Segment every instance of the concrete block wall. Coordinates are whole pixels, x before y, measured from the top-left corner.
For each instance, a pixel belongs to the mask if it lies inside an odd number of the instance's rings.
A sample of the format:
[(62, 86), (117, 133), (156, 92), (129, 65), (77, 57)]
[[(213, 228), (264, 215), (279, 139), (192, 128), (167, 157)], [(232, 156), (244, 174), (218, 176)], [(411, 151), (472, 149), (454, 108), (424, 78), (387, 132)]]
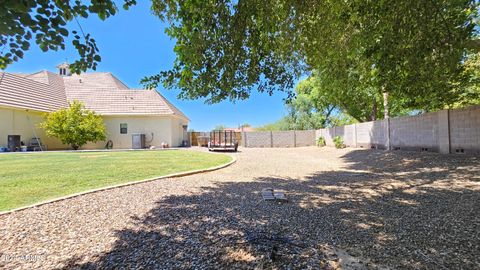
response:
[(242, 134), (242, 146), (247, 147), (290, 147), (311, 146), (316, 144), (316, 135), (317, 131), (313, 130), (299, 131), (295, 131), (266, 131), (244, 132)]
[(422, 115), (405, 117), (394, 118), (390, 119), (390, 145), (391, 149), (415, 150), (432, 151), (439, 152), (439, 113), (427, 113)]
[(273, 131), (272, 134), (272, 146), (275, 147), (295, 147), (295, 136), (294, 131)]
[(316, 145), (316, 141), (315, 137), (316, 131), (312, 130), (303, 130), (301, 131), (295, 131), (295, 146), (299, 147), (302, 146), (311, 146)]
[(356, 143), (357, 147), (364, 148), (372, 148), (385, 149), (387, 148), (388, 138), (387, 125), (387, 121), (383, 120), (378, 121), (374, 121), (361, 123), (356, 124)]
[(267, 131), (268, 132), (243, 132), (242, 136), (243, 146), (246, 147), (272, 147), (272, 136), (271, 132)]
[(343, 134), (344, 144), (349, 147), (357, 147), (356, 138), (356, 126), (354, 123), (353, 125), (349, 125), (343, 126)]
[(334, 136), (341, 136), (347, 146), (352, 147), (403, 150), (433, 151), (443, 153), (480, 153), (480, 105), (468, 108), (453, 110), (444, 110), (433, 113), (428, 113), (416, 116), (409, 116), (336, 127), (317, 130), (299, 131), (259, 131), (242, 133), (242, 146), (247, 147), (294, 147), (315, 145), (319, 137), (324, 137), (328, 146), (334, 146), (333, 140)]
[(361, 123), (339, 127), (322, 129), (315, 132), (317, 140), (321, 135), (327, 140), (327, 146), (333, 146), (332, 138), (336, 136), (342, 136), (346, 145), (352, 147), (371, 148), (401, 150), (432, 151), (443, 153), (469, 153), (480, 154), (480, 106), (475, 106), (463, 109), (446, 110), (414, 116), (401, 117), (384, 120)]
[(327, 147), (328, 146), (334, 146), (333, 139), (335, 136), (335, 129), (333, 128), (325, 128), (327, 129), (322, 129), (321, 136), (323, 136), (325, 139)]
[(450, 122), (449, 117), (450, 113), (449, 110), (442, 110), (437, 113), (438, 117), (438, 149), (440, 153), (450, 153)]
[(336, 126), (338, 127), (333, 127), (333, 137), (339, 136), (343, 138), (345, 134), (344, 133), (344, 126)]
[(480, 106), (475, 106), (469, 108), (449, 111), (450, 142), (450, 146), (451, 152), (456, 153), (480, 153)]
[(317, 133), (318, 136), (316, 138), (318, 141), (318, 137), (322, 136), (324, 137), (326, 141), (326, 145), (330, 146), (334, 146), (333, 138), (337, 136), (339, 136), (343, 138), (346, 145), (350, 147), (355, 147), (356, 143), (356, 138), (355, 125), (348, 125), (344, 126), (339, 126), (331, 128), (323, 129), (318, 132)]

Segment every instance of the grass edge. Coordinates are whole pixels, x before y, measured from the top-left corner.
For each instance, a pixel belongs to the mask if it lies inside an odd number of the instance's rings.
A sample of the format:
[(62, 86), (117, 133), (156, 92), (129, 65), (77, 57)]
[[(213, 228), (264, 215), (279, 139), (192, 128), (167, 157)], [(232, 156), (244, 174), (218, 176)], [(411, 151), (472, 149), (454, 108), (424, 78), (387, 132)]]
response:
[(72, 194), (63, 196), (56, 198), (43, 201), (29, 205), (4, 211), (0, 211), (0, 217), (13, 213), (32, 208), (69, 199), (88, 194), (119, 188), (138, 184), (160, 180), (168, 178), (176, 178), (191, 175), (203, 173), (210, 172), (225, 168), (235, 163), (237, 160), (234, 156), (227, 155), (232, 159), (227, 163), (207, 168), (175, 173), (156, 177), (153, 177), (141, 180), (136, 180), (124, 183), (93, 189)]

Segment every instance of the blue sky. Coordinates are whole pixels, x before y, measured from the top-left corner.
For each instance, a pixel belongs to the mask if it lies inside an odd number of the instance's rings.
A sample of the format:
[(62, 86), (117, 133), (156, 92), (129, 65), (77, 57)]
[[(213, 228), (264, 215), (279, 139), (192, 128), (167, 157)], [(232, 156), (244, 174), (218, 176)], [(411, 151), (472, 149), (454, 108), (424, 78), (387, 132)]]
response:
[[(152, 75), (172, 67), (175, 56), (173, 50), (174, 42), (163, 32), (166, 25), (150, 12), (150, 1), (138, 1), (137, 5), (126, 11), (122, 9), (114, 16), (104, 21), (99, 20), (96, 16), (92, 16), (86, 20), (79, 20), (85, 32), (91, 33), (96, 40), (102, 57), (102, 61), (96, 71), (111, 72), (132, 88), (140, 88), (139, 80), (146, 75)], [(219, 124), (235, 127), (243, 123), (247, 123), (256, 126), (276, 121), (282, 117), (285, 112), (283, 100), (286, 96), (283, 92), (272, 95), (253, 93), (249, 100), (233, 103), (226, 101), (212, 105), (205, 104), (203, 100), (177, 100), (178, 90), (167, 90), (159, 88), (160, 92), (191, 119), (190, 128), (207, 131)], [(9, 66), (6, 72), (34, 72), (45, 69), (55, 71), (55, 66), (67, 59), (73, 62), (77, 57), (76, 50), (68, 43), (65, 51), (43, 53), (37, 48), (36, 44), (32, 44), (31, 48), (20, 61)], [(78, 30), (76, 24), (71, 23), (70, 30)]]

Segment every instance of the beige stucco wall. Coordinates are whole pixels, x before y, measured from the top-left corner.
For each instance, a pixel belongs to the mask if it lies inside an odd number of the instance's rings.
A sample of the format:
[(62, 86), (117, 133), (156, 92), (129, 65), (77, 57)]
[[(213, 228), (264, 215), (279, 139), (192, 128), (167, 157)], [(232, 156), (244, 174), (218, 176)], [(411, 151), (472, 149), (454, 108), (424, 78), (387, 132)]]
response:
[(170, 118), (172, 119), (171, 124), (172, 136), (172, 140), (171, 145), (174, 146), (181, 146), (183, 140), (186, 139), (184, 133), (183, 125), (187, 125), (186, 121), (183, 120), (175, 117), (176, 118)]
[[(132, 133), (141, 133), (146, 134), (146, 146), (161, 146), (162, 142), (167, 143), (172, 147), (180, 146), (183, 139), (182, 126), (183, 124), (187, 124), (186, 121), (176, 117), (170, 116), (103, 116), (104, 121), (107, 133), (107, 141), (112, 140), (114, 148), (121, 149), (127, 149), (132, 147)], [(99, 142), (96, 144), (88, 144), (82, 148), (86, 149), (104, 148), (106, 143), (107, 142)], [(120, 134), (120, 124), (125, 123), (127, 124), (127, 134)]]
[(7, 146), (7, 135), (21, 135), (21, 140), (27, 145), (31, 138), (35, 137), (35, 133), (49, 149), (64, 149), (65, 147), (58, 139), (47, 137), (42, 129), (38, 126), (43, 120), (43, 113), (34, 111), (23, 110), (19, 109), (5, 108), (0, 107), (0, 146)]
[[(183, 130), (182, 125), (188, 124), (186, 120), (173, 116), (102, 116), (106, 127), (107, 135), (107, 140), (112, 140), (114, 148), (119, 149), (128, 149), (132, 147), (132, 133), (142, 133), (146, 134), (146, 141), (147, 146), (159, 146), (164, 142), (173, 147), (180, 146), (183, 139)], [(47, 137), (42, 129), (37, 125), (43, 121), (43, 113), (9, 108), (4, 108), (0, 107), (0, 146), (7, 146), (7, 135), (21, 135), (21, 140), (28, 144), (29, 140), (35, 136), (33, 131), (33, 127), (37, 135), (50, 150), (59, 149), (68, 149), (69, 147), (64, 145), (57, 139)], [(101, 149), (105, 148), (106, 141), (95, 143), (90, 143), (81, 148), (83, 149)], [(125, 122), (128, 126), (128, 130), (127, 134), (120, 134), (120, 124)]]

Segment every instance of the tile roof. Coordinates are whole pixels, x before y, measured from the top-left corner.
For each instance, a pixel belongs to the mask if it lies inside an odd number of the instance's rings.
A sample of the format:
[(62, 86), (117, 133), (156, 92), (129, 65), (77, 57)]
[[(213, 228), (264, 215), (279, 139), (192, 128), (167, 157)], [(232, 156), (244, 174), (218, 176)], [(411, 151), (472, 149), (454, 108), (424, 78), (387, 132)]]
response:
[(33, 74), (18, 74), (5, 73), (4, 78), (0, 84), (0, 105), (43, 111), (52, 111), (67, 106), (68, 102), (75, 100), (83, 102), (86, 108), (90, 109), (101, 115), (175, 115), (189, 120), (181, 111), (155, 90), (131, 89), (110, 73), (84, 73), (79, 75), (63, 76), (47, 71), (41, 71)]
[(24, 77), (8, 73), (1, 72), (0, 75), (0, 106), (14, 107), (18, 108), (35, 110), (40, 111), (47, 112), (59, 109), (68, 105), (65, 92), (62, 86), (56, 81), (52, 81), (52, 84), (44, 83), (48, 81), (48, 76), (46, 81), (42, 82)]

